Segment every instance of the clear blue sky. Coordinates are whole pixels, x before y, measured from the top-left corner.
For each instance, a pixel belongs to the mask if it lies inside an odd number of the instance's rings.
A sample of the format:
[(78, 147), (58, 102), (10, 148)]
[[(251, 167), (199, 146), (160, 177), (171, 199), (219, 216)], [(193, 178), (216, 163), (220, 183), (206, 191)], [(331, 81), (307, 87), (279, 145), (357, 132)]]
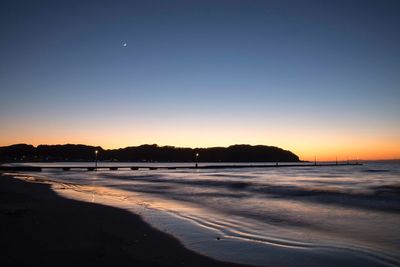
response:
[[(393, 157), (400, 154), (400, 1), (126, 1), (40, 1), (2, 1), (0, 5), (0, 33), (0, 146), (15, 143), (84, 143), (115, 147), (148, 143), (154, 143), (184, 146), (207, 146), (240, 143), (279, 145), (306, 157), (317, 152), (331, 155), (354, 149), (360, 150), (359, 154)], [(384, 147), (386, 152), (373, 151), (365, 150), (366, 146)]]

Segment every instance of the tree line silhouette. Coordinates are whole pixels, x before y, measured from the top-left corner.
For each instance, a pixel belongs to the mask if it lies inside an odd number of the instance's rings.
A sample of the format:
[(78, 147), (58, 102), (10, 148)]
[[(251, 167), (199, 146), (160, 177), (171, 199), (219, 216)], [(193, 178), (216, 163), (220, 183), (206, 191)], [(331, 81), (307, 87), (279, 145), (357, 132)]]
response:
[(187, 148), (170, 146), (146, 145), (135, 146), (117, 149), (104, 149), (99, 146), (93, 146), (69, 144), (61, 145), (40, 145), (36, 147), (25, 144), (17, 144), (15, 145), (0, 147), (0, 161), (5, 162), (16, 162), (20, 161), (27, 162), (60, 161), (93, 161), (95, 157), (95, 151), (98, 150), (98, 160), (105, 161), (121, 161), (144, 162), (194, 162), (196, 159), (196, 154), (199, 153), (198, 162), (299, 162), (299, 157), (290, 151), (282, 149), (278, 147), (259, 145), (254, 146), (248, 145), (234, 145), (227, 147), (193, 148)]

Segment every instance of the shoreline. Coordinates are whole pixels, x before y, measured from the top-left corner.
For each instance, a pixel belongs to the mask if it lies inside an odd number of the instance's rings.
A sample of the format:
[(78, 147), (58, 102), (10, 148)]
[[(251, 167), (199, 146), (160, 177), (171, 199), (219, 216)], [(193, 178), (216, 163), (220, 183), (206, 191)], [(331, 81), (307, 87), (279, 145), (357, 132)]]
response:
[(29, 265), (54, 266), (55, 263), (62, 266), (70, 266), (74, 264), (84, 265), (85, 264), (103, 266), (133, 264), (139, 266), (249, 266), (239, 264), (222, 262), (196, 253), (187, 249), (174, 237), (158, 230), (149, 225), (139, 216), (125, 210), (98, 204), (90, 203), (63, 198), (55, 193), (48, 184), (41, 184), (24, 181), (0, 173), (0, 233), (2, 237), (0, 243), (2, 254), (0, 261), (1, 266), (20, 266)]
[[(194, 264), (185, 260), (181, 263), (171, 262), (165, 254), (159, 255), (159, 250), (166, 247), (170, 256), (175, 254), (176, 248), (172, 248), (166, 243), (159, 243), (157, 238), (153, 240), (153, 244), (148, 244), (151, 251), (157, 250), (156, 254), (151, 252), (139, 253), (140, 258), (146, 254), (144, 262), (139, 262), (138, 266), (240, 266), (272, 266), (338, 266), (398, 266), (398, 260), (385, 253), (377, 253), (367, 247), (353, 246), (349, 244), (332, 243), (328, 244), (320, 243), (303, 243), (307, 240), (293, 238), (287, 239), (281, 239), (278, 234), (283, 229), (276, 229), (268, 235), (260, 234), (267, 239), (252, 236), (248, 237), (245, 232), (241, 233), (233, 232), (229, 226), (224, 225), (225, 219), (217, 216), (218, 220), (211, 220), (202, 221), (201, 215), (206, 211), (212, 219), (212, 211), (199, 209), (187, 203), (180, 204), (176, 201), (143, 194), (134, 191), (132, 192), (105, 186), (101, 183), (83, 183), (67, 179), (54, 179), (55, 172), (44, 175), (17, 173), (4, 173), (11, 179), (29, 186), (44, 186), (54, 197), (79, 203), (103, 207), (113, 210), (122, 211), (137, 218), (150, 229), (168, 236), (176, 241), (182, 249), (212, 261), (212, 263), (202, 263)], [(106, 235), (106, 239), (114, 235), (116, 225), (121, 229), (118, 238), (131, 231), (131, 226), (136, 227), (136, 223), (124, 224), (120, 227), (120, 220), (108, 222), (109, 228), (101, 227), (98, 236)], [(66, 222), (62, 221), (61, 229), (68, 229), (71, 216), (60, 211)], [(2, 207), (4, 192), (0, 176), (0, 215), (2, 215)], [(84, 224), (86, 228), (98, 227), (98, 220), (93, 220), (90, 224)], [(97, 218), (104, 216), (110, 221), (110, 212), (98, 212)], [(110, 241), (103, 240), (99, 242), (96, 238), (95, 245), (106, 246)], [(193, 214), (185, 212), (188, 207), (197, 209)], [(131, 240), (127, 240), (128, 249), (136, 249), (132, 244)], [(135, 235), (135, 245), (142, 246), (142, 238), (138, 243)], [(126, 248), (125, 244), (116, 244), (112, 246)], [(153, 253), (160, 261), (153, 262)], [(27, 194), (32, 194), (35, 188), (31, 188)], [(109, 261), (104, 267), (116, 263)], [(64, 258), (61, 253), (55, 260)], [(125, 264), (122, 259), (117, 265)], [(95, 175), (93, 181), (98, 181)], [(92, 212), (87, 209), (86, 213)], [(75, 223), (74, 226), (81, 227)], [(20, 212), (17, 208), (16, 213)], [(162, 261), (167, 258), (166, 262)]]

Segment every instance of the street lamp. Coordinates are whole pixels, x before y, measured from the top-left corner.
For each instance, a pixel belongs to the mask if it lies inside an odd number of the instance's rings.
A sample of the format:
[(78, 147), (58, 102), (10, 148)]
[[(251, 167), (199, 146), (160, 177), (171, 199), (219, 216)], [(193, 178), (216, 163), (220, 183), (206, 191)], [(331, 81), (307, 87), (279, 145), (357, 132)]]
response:
[(98, 150), (95, 150), (95, 169), (97, 172), (97, 162)]
[(197, 169), (198, 165), (198, 161), (199, 153), (196, 153), (196, 162), (195, 166)]

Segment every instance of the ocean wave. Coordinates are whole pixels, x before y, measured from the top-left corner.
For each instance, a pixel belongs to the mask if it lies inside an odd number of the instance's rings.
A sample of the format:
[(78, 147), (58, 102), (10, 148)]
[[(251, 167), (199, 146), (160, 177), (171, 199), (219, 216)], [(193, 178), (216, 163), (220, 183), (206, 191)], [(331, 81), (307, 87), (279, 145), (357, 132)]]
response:
[(243, 181), (224, 179), (188, 179), (184, 177), (180, 178), (172, 178), (168, 175), (142, 175), (133, 177), (127, 176), (112, 176), (113, 179), (131, 180), (138, 182), (146, 182), (139, 184), (133, 184), (129, 187), (124, 186), (125, 190), (146, 192), (156, 194), (160, 194), (171, 197), (176, 196), (176, 192), (171, 192), (175, 190), (179, 191), (179, 186), (186, 186), (193, 189), (187, 194), (181, 192), (181, 196), (188, 195), (201, 197), (205, 195), (203, 191), (205, 189), (225, 190), (222, 194), (212, 193), (207, 193), (211, 196), (225, 198), (240, 198), (244, 196), (255, 196), (267, 198), (272, 198), (293, 199), (297, 200), (335, 205), (365, 209), (372, 209), (390, 212), (400, 212), (400, 187), (391, 185), (366, 186), (357, 188), (355, 185), (360, 185), (360, 181), (352, 181), (352, 186), (350, 189), (343, 186), (351, 183), (338, 181), (341, 186), (337, 184), (323, 184), (319, 186), (285, 185), (260, 183), (249, 180)]

